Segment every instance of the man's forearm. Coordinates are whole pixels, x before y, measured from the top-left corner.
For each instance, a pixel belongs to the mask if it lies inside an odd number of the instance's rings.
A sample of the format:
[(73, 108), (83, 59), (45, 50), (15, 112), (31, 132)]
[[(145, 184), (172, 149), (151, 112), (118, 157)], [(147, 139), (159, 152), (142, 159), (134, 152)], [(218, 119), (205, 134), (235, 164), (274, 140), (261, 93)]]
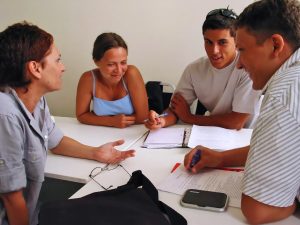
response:
[(219, 166), (244, 166), (246, 162), (249, 150), (249, 146), (247, 146), (245, 147), (239, 148), (221, 152), (222, 156), (222, 165)]
[(184, 122), (189, 124), (193, 124), (203, 126), (215, 126), (222, 127), (228, 129), (234, 129), (238, 130), (242, 128), (243, 128), (249, 117), (249, 114), (232, 112), (232, 113), (225, 114), (221, 115), (217, 115), (207, 116), (190, 114), (187, 118), (179, 118)]
[(292, 214), (293, 214), (296, 208), (296, 204), (294, 203), (293, 205), (286, 207), (278, 207), (270, 205), (265, 204), (254, 199), (244, 194), (242, 196), (241, 208), (244, 215), (247, 219), (250, 224), (263, 224), (277, 221), (286, 218)]

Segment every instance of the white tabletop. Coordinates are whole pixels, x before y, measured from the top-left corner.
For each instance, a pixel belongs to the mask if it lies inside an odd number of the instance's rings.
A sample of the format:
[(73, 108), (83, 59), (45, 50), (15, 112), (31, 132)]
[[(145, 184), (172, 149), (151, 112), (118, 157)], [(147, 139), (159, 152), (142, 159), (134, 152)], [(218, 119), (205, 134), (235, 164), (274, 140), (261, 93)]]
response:
[[(140, 169), (151, 181), (156, 186), (168, 176), (174, 165), (178, 162), (182, 163), (184, 155), (190, 150), (188, 148), (166, 149), (147, 149), (139, 147), (142, 145), (143, 139), (141, 139), (132, 147), (137, 150), (136, 157), (123, 162), (122, 165), (130, 172)], [(179, 203), (181, 196), (165, 192), (159, 191), (159, 199), (167, 204), (186, 218), (189, 225), (209, 224), (218, 225), (238, 225), (247, 224), (240, 208), (228, 207), (227, 211), (222, 213), (186, 208), (182, 207)], [(110, 171), (103, 172), (103, 175), (95, 178), (100, 184), (106, 187), (110, 185), (116, 186), (125, 184), (130, 177), (119, 167), (116, 172)], [(97, 191), (104, 191), (101, 187), (92, 180), (83, 187), (70, 198), (78, 198)], [(276, 225), (294, 225), (300, 223), (300, 212), (297, 212), (297, 214), (276, 223), (270, 223)]]
[[(58, 127), (63, 131), (65, 135), (75, 139), (81, 143), (93, 146), (99, 146), (107, 142), (123, 139), (126, 141), (123, 145), (116, 147), (117, 149), (122, 150), (128, 149), (140, 138), (144, 135), (147, 130), (143, 125), (134, 125), (129, 127), (125, 129), (121, 129), (109, 127), (84, 125), (78, 122), (75, 118), (61, 117), (54, 117), (55, 121)], [(52, 154), (51, 151), (48, 151), (48, 156), (45, 169), (45, 175), (48, 177), (60, 179), (82, 183), (87, 183), (90, 179), (88, 176), (90, 172), (94, 167), (99, 166), (103, 166), (103, 164), (95, 161), (89, 160), (80, 159), (64, 156)]]
[[(56, 124), (64, 131), (65, 135), (69, 136), (86, 144), (97, 146), (109, 141), (124, 138), (127, 142), (119, 149), (124, 149), (131, 148), (136, 150), (136, 157), (125, 160), (122, 164), (130, 173), (136, 170), (141, 170), (150, 180), (156, 186), (166, 178), (171, 171), (173, 166), (178, 162), (182, 162), (184, 155), (190, 150), (186, 148), (166, 149), (146, 149), (141, 147), (144, 138), (140, 138), (146, 130), (143, 125), (137, 125), (122, 129), (106, 127), (85, 125), (78, 123), (76, 119), (72, 118), (55, 117)], [(88, 178), (90, 171), (97, 166), (105, 166), (102, 164), (94, 161), (61, 156), (49, 154), (46, 166), (46, 175), (50, 177), (84, 183), (89, 182), (71, 197), (76, 198), (81, 197), (93, 192), (102, 191), (98, 184)], [(245, 219), (240, 209), (238, 208), (229, 207), (226, 212), (220, 213), (181, 207), (179, 203), (181, 196), (165, 192), (159, 191), (159, 199), (164, 202), (181, 214), (187, 219), (189, 225), (208, 224), (219, 225), (236, 225), (245, 224)], [(128, 180), (130, 176), (119, 166), (116, 170), (102, 172), (95, 178), (100, 184), (106, 186), (113, 185), (114, 187), (125, 184)], [(286, 219), (272, 224), (281, 225), (291, 225), (300, 224), (300, 211), (296, 214)], [(178, 127), (183, 125), (175, 125)]]

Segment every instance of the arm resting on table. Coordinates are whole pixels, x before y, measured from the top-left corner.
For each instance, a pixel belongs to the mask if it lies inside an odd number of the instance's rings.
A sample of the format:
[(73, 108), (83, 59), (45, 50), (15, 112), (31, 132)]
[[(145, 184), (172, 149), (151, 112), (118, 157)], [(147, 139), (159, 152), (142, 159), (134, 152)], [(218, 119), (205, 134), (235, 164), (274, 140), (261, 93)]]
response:
[(124, 140), (119, 140), (112, 142), (106, 143), (98, 147), (94, 147), (82, 144), (74, 139), (64, 136), (61, 141), (56, 147), (50, 150), (55, 154), (58, 154), (68, 156), (79, 158), (94, 160), (105, 163), (110, 163), (114, 164), (122, 161), (129, 157), (133, 157), (135, 150), (120, 151), (115, 149), (115, 147), (124, 143)]
[(250, 224), (260, 224), (272, 222), (284, 219), (291, 215), (295, 211), (296, 207), (295, 203), (292, 205), (288, 207), (277, 207), (265, 204), (258, 201), (244, 194), (242, 196), (241, 208), (244, 215), (247, 219)]

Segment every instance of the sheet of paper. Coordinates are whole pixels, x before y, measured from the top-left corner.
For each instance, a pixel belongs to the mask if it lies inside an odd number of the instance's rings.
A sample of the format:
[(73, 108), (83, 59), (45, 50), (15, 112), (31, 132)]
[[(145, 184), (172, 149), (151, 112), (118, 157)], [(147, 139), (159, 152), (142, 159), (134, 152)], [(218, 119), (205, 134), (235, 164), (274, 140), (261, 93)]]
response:
[(160, 128), (162, 129), (155, 130), (151, 130), (148, 135), (145, 141), (144, 142), (143, 146), (149, 148), (165, 148), (178, 147), (182, 146), (183, 142), (185, 129), (183, 128)]
[(188, 189), (196, 189), (226, 193), (229, 197), (229, 205), (233, 207), (241, 207), (241, 199), (242, 191), (241, 187), (244, 172), (236, 172), (213, 169), (215, 170), (204, 170), (197, 174), (192, 174), (187, 171), (183, 166), (180, 166), (163, 181), (158, 187), (159, 190), (177, 194), (182, 195)]
[(202, 126), (193, 125), (191, 133), (188, 144), (188, 147), (193, 148), (197, 146), (197, 145), (201, 145), (209, 148), (221, 150), (226, 150), (235, 148), (242, 147), (249, 145), (252, 133), (252, 129), (242, 129), (238, 131), (236, 130), (227, 129), (218, 127)]

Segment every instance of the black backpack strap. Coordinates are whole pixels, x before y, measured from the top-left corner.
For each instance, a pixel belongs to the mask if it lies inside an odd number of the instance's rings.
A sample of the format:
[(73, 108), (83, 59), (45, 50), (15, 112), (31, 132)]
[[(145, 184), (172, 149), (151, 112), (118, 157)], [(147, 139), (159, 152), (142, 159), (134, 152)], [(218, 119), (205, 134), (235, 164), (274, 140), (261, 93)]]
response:
[(167, 215), (169, 219), (171, 224), (174, 225), (187, 225), (187, 221), (186, 220), (183, 216), (163, 202), (159, 201), (158, 204), (158, 205), (162, 212), (163, 212)]
[(141, 171), (142, 170), (138, 170), (133, 172), (131, 177), (127, 184), (128, 185), (132, 185), (137, 188), (140, 187), (149, 195), (154, 202), (158, 202), (158, 192), (156, 188), (152, 183)]
[(137, 188), (140, 187), (145, 191), (160, 209), (161, 211), (167, 215), (172, 225), (186, 225), (187, 223), (186, 219), (181, 215), (173, 209), (164, 203), (158, 200), (158, 192), (156, 188), (148, 178), (139, 170), (133, 172), (131, 177), (127, 184), (124, 186), (128, 185), (132, 186), (132, 185)]

